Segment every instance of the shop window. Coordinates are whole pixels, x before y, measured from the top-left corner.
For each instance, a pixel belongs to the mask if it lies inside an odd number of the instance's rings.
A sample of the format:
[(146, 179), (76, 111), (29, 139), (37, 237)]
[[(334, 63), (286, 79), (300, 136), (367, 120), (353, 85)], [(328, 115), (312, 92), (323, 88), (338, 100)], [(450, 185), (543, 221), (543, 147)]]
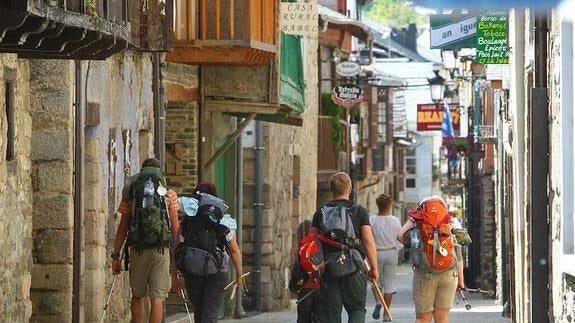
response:
[(416, 175), (416, 157), (415, 150), (413, 149), (409, 149), (405, 151), (405, 173), (409, 175)]

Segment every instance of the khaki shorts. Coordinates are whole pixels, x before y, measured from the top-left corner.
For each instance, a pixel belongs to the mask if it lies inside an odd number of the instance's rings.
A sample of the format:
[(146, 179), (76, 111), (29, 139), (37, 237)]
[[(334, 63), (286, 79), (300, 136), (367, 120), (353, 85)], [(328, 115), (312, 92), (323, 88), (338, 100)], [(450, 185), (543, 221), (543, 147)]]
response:
[(170, 266), (170, 250), (166, 247), (163, 254), (154, 249), (146, 249), (141, 252), (133, 250), (130, 251), (130, 285), (132, 289), (132, 295), (139, 298), (148, 296), (152, 298), (166, 299), (171, 286), (171, 278), (169, 270)]
[(453, 304), (457, 286), (458, 278), (455, 270), (448, 270), (448, 271), (434, 274), (415, 271), (413, 278), (413, 298), (415, 305), (416, 314), (419, 314), (432, 312), (436, 309), (450, 309)]

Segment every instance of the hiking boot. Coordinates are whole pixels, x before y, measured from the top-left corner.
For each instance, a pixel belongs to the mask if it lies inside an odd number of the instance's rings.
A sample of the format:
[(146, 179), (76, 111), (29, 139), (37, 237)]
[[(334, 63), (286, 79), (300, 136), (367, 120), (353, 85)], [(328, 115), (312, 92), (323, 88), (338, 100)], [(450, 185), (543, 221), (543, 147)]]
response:
[(381, 304), (376, 304), (376, 305), (372, 314), (372, 318), (377, 320), (378, 319), (380, 318), (380, 313), (382, 306)]

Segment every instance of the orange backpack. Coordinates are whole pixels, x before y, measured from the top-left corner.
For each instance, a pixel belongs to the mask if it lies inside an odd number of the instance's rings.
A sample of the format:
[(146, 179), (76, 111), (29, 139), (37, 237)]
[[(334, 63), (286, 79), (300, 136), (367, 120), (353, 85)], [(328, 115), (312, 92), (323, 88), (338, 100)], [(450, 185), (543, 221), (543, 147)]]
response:
[(457, 260), (454, 255), (454, 243), (452, 233), (451, 217), (447, 209), (445, 202), (439, 198), (431, 198), (421, 202), (417, 212), (412, 212), (411, 215), (415, 220), (416, 226), (413, 230), (418, 230), (421, 238), (420, 245), (410, 252), (420, 252), (421, 254), (419, 263), (413, 263), (414, 267), (421, 271), (434, 273), (443, 272), (455, 268), (457, 264)]

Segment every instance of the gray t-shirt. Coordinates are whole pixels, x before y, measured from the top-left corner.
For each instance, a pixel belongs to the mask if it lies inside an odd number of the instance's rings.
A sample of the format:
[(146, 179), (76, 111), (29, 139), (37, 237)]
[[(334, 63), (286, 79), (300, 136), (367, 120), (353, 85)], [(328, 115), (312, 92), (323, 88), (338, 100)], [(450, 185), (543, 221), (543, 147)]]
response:
[(383, 216), (373, 215), (369, 217), (377, 249), (378, 250), (396, 249), (400, 249), (404, 246), (396, 238), (397, 234), (401, 228), (401, 224), (399, 220), (396, 216), (391, 215)]

